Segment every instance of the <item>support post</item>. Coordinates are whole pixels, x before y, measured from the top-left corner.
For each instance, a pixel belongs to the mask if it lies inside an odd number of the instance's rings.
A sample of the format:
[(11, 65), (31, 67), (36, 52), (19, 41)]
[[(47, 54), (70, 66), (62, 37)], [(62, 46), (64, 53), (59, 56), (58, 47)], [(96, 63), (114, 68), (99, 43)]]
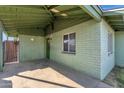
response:
[(3, 65), (4, 67), (3, 58), (3, 46), (2, 35), (3, 37), (2, 32), (4, 31), (2, 23), (0, 21), (0, 71), (3, 71)]

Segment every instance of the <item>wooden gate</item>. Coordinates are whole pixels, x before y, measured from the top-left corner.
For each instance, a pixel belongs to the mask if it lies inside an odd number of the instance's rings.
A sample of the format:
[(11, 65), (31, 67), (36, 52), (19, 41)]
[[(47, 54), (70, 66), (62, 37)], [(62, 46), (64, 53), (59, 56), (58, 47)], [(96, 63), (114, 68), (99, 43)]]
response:
[(17, 53), (18, 55), (17, 51), (18, 47), (18, 42), (10, 41), (4, 41), (3, 45), (4, 49), (3, 47), (4, 51), (4, 62), (7, 63), (5, 62), (9, 63), (7, 62), (13, 62), (17, 61)]

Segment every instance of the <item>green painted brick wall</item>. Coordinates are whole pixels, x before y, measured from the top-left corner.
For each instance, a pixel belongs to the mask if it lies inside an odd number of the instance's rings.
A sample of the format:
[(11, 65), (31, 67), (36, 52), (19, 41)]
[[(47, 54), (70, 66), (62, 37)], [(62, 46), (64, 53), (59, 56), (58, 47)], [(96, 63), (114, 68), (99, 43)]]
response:
[[(115, 65), (115, 56), (114, 53), (115, 55), (114, 41), (115, 43), (114, 38), (114, 30), (108, 25), (106, 21), (102, 20), (100, 24), (101, 24), (101, 28), (100, 26), (101, 30), (101, 35), (100, 33), (101, 41), (100, 39), (101, 43), (100, 47), (101, 45), (101, 80), (105, 78)], [(113, 38), (112, 42), (113, 40), (113, 49), (111, 50), (113, 50), (112, 53), (113, 54), (108, 55), (108, 33), (112, 33)]]
[[(20, 49), (19, 47), (19, 60), (22, 61), (32, 60), (45, 58), (45, 38), (41, 36), (37, 36), (25, 35), (19, 35), (20, 44), (19, 45)], [(30, 40), (33, 39), (34, 39), (34, 41)]]
[(119, 31), (115, 32), (115, 62), (117, 66), (124, 67), (124, 31)]
[[(99, 23), (93, 20), (89, 20), (91, 21), (84, 22), (80, 24), (58, 31), (56, 31), (52, 36), (51, 45), (50, 58), (56, 62), (58, 62), (62, 64), (66, 65), (72, 68), (83, 72), (96, 78), (103, 80), (112, 69), (113, 68), (115, 64), (114, 57), (114, 32), (112, 28), (108, 25), (106, 21), (103, 20), (100, 22)], [(63, 38), (63, 35), (67, 33), (72, 33), (70, 32), (75, 32), (76, 34), (76, 54), (68, 54), (62, 53), (63, 46), (62, 42)], [(111, 32), (113, 35), (113, 54), (112, 54), (108, 56), (108, 32)], [(56, 23), (56, 28), (58, 28), (58, 25)]]
[[(85, 22), (71, 27), (66, 29), (61, 30), (57, 32), (53, 33), (51, 43), (50, 59), (55, 60), (53, 61), (58, 62), (60, 63), (68, 66), (79, 71), (81, 71), (87, 74), (100, 79), (100, 23), (93, 21), (95, 20), (91, 20), (86, 22)], [(67, 33), (72, 33), (70, 32), (75, 32), (76, 34), (76, 54), (68, 54), (62, 53), (62, 52), (63, 43), (62, 45), (63, 35)], [(57, 28), (57, 23), (56, 26)]]

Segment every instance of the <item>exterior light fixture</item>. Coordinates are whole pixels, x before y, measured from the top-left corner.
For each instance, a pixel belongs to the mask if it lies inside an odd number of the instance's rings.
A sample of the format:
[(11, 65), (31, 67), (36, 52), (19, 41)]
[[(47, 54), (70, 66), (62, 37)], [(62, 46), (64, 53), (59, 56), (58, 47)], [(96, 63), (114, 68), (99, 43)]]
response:
[(66, 16), (68, 15), (64, 13), (63, 13), (59, 15)]
[(32, 41), (34, 41), (34, 38), (29, 39)]

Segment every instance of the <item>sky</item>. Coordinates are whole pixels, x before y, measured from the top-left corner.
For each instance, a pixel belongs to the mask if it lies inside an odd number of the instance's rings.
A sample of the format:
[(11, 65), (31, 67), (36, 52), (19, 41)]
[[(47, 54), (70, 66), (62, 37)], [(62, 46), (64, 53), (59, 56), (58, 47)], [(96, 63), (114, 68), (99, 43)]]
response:
[(2, 35), (3, 38), (2, 39), (3, 41), (7, 40), (7, 37), (5, 33), (2, 33), (3, 37)]
[(124, 5), (102, 5), (100, 6), (104, 11), (113, 9), (124, 8)]
[[(7, 36), (3, 31), (2, 36), (3, 34), (2, 38), (3, 36), (2, 41), (3, 41), (7, 40)], [(12, 37), (8, 37), (9, 42), (10, 41), (13, 41), (15, 39)]]

